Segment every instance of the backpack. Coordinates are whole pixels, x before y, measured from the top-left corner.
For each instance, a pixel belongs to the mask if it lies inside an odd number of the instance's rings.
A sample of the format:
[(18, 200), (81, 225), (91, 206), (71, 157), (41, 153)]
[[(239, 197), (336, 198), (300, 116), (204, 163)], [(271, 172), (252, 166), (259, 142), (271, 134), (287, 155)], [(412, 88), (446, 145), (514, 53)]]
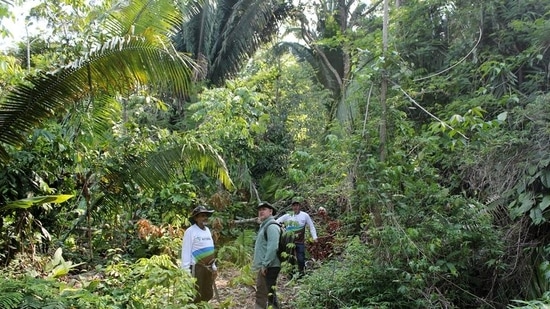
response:
[(265, 227), (264, 236), (267, 242), (267, 229), (269, 225), (276, 224), (279, 228), (280, 234), (278, 246), (277, 251), (277, 256), (281, 262), (288, 261), (290, 262), (294, 257), (294, 252), (295, 246), (294, 241), (295, 237), (295, 233), (287, 230), (284, 226), (276, 222), (274, 222)]

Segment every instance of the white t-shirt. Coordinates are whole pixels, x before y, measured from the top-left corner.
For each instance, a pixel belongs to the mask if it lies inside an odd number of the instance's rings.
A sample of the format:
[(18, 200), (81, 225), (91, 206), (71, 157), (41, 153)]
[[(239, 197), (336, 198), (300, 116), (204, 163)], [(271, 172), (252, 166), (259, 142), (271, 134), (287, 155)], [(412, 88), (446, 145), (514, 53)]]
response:
[(305, 234), (305, 227), (307, 226), (314, 241), (317, 237), (316, 230), (312, 220), (306, 212), (301, 211), (297, 214), (293, 213), (286, 214), (275, 220), (279, 223), (285, 223), (286, 229), (289, 231), (297, 231), (298, 235), (296, 241), (297, 242), (303, 242), (305, 237), (304, 232)]

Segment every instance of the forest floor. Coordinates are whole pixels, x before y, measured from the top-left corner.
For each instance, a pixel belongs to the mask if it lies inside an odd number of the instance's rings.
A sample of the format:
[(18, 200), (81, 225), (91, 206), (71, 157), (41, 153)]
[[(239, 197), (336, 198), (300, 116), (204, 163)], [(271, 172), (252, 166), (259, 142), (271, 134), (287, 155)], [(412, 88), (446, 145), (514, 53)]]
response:
[[(221, 309), (254, 309), (255, 295), (255, 286), (251, 286), (243, 283), (239, 284), (231, 284), (232, 280), (240, 276), (240, 271), (237, 269), (224, 269), (220, 271), (216, 280), (216, 284), (219, 295), (219, 300), (215, 297), (209, 302), (214, 308)], [(277, 279), (277, 294), (279, 301), (280, 309), (291, 309), (289, 304), (299, 287), (295, 281), (290, 281), (288, 276), (282, 272)], [(230, 304), (228, 308), (226, 304)]]

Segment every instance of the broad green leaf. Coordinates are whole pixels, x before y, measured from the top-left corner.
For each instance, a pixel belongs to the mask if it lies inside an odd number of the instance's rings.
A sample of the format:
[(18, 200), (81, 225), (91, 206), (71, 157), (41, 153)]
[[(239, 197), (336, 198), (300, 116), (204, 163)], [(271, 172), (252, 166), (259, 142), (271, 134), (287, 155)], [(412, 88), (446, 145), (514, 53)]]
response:
[(550, 170), (543, 170), (542, 172), (541, 170), (540, 178), (541, 182), (546, 188), (550, 188)]
[(528, 212), (533, 206), (534, 205), (534, 201), (531, 196), (530, 194), (522, 194), (518, 197), (520, 204), (519, 208), (518, 210), (520, 214), (524, 214)]
[(550, 195), (545, 195), (542, 200), (540, 204), (539, 203), (539, 207), (543, 212), (549, 205), (550, 207)]
[(532, 176), (536, 174), (534, 173), (536, 173), (538, 169), (537, 170), (537, 166), (533, 165), (530, 165), (528, 168), (528, 174)]
[(542, 214), (542, 212), (539, 207), (534, 207), (536, 208), (531, 209), (529, 215), (535, 225), (538, 225), (544, 222), (545, 220), (545, 219)]
[(62, 256), (62, 248), (59, 248), (55, 251), (52, 263), (55, 267), (55, 265), (59, 265), (60, 263), (64, 262), (64, 260)]
[(506, 120), (508, 115), (507, 112), (502, 112), (504, 113), (500, 113), (497, 117), (498, 120), (500, 121), (504, 121)]
[(446, 263), (447, 268), (448, 268), (452, 275), (456, 277), (457, 275), (458, 277), (458, 272), (454, 264), (452, 263)]

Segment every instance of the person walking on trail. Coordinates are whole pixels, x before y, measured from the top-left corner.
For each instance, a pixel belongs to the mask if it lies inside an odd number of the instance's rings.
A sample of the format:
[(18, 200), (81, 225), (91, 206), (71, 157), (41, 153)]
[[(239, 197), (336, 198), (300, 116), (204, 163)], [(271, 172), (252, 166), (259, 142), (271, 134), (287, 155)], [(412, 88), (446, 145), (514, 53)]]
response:
[(280, 234), (280, 230), (274, 219), (277, 210), (268, 202), (260, 202), (257, 208), (258, 212), (258, 217), (260, 224), (255, 243), (254, 250), (253, 264), (252, 266), (254, 271), (257, 271), (255, 301), (255, 309), (262, 309), (271, 308), (278, 309), (279, 306), (276, 294), (276, 283), (281, 267), (281, 263), (277, 256), (277, 252)]
[(285, 214), (277, 219), (276, 222), (285, 224), (287, 231), (294, 233), (295, 252), (295, 256), (298, 267), (299, 277), (303, 277), (305, 273), (305, 254), (306, 250), (305, 245), (305, 230), (307, 225), (314, 243), (317, 239), (317, 233), (313, 222), (309, 214), (301, 210), (301, 199), (296, 198), (291, 201), (292, 213), (288, 214)]
[(215, 261), (215, 250), (213, 238), (209, 229), (206, 225), (210, 216), (215, 212), (201, 205), (193, 209), (190, 220), (193, 225), (186, 229), (183, 237), (181, 257), (181, 268), (189, 272), (192, 276), (196, 278), (196, 282), (197, 294), (194, 300), (194, 304), (203, 301), (208, 302), (213, 296), (213, 285), (217, 275), (217, 269)]

